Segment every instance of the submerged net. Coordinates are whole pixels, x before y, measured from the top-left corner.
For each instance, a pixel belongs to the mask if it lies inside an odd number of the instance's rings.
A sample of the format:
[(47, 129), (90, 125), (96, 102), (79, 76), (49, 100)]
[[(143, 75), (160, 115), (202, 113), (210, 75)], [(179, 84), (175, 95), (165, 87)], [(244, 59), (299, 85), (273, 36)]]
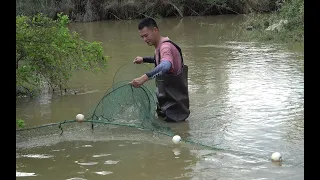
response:
[(116, 125), (129, 126), (144, 129), (155, 130), (159, 130), (161, 122), (156, 118), (156, 103), (155, 98), (152, 91), (148, 87), (143, 85), (139, 88), (135, 88), (126, 81), (115, 84), (108, 90), (106, 94), (97, 105), (92, 112), (87, 115), (86, 121), (89, 121), (93, 123), (104, 123)]
[[(58, 123), (48, 124), (31, 128), (18, 129), (16, 132), (16, 139), (17, 143), (26, 145), (35, 144), (35, 145), (59, 141), (64, 137), (64, 140), (81, 139), (83, 140), (88, 139), (95, 140), (99, 137), (94, 136), (92, 132), (96, 133), (102, 128), (108, 127), (100, 132), (108, 133), (100, 136), (108, 137), (121, 136), (121, 132), (128, 131), (128, 126), (129, 127), (141, 130), (149, 130), (149, 132), (170, 136), (174, 136), (175, 134), (167, 124), (156, 116), (156, 110), (155, 85), (154, 81), (149, 81), (139, 88), (135, 88), (128, 83), (133, 79), (140, 76), (144, 73), (149, 70), (149, 66), (139, 65), (126, 65), (121, 67), (116, 73), (113, 80), (113, 85), (109, 88), (105, 94), (92, 110), (85, 114), (85, 121), (81, 123), (77, 123), (76, 119), (62, 121)], [(199, 144), (187, 139), (183, 141), (195, 144)], [(110, 127), (120, 127), (126, 129), (119, 129), (115, 130)], [(130, 130), (130, 134), (134, 134), (134, 132)], [(63, 135), (63, 137), (57, 136), (56, 135)], [(210, 148), (210, 146), (202, 145)]]
[(94, 130), (98, 126), (113, 125), (125, 127), (131, 127), (159, 132), (169, 135), (172, 135), (170, 128), (166, 127), (164, 123), (159, 120), (156, 115), (156, 100), (154, 92), (155, 92), (155, 82), (151, 80), (147, 82), (139, 88), (135, 88), (128, 83), (133, 79), (140, 76), (144, 73), (150, 70), (150, 66), (142, 64), (141, 65), (133, 64), (125, 64), (118, 69), (113, 79), (113, 85), (109, 88), (101, 99), (89, 112), (85, 113), (85, 122), (78, 124), (75, 119), (62, 121), (58, 123), (47, 124), (40, 126), (29, 128), (17, 129), (16, 134), (16, 138), (17, 142), (22, 142), (33, 137), (45, 137), (58, 134), (65, 134), (75, 128), (78, 134), (83, 130), (85, 132), (89, 129)]
[(127, 126), (134, 127), (142, 129), (146, 129), (154, 131), (164, 131), (165, 128), (168, 134), (170, 130), (163, 125), (166, 125), (157, 119), (156, 112), (155, 82), (152, 80), (147, 82), (139, 88), (135, 88), (128, 83), (133, 79), (140, 76), (151, 69), (145, 64), (139, 65), (131, 65), (125, 64), (118, 69), (113, 79), (113, 85), (107, 91), (101, 100), (97, 104), (86, 116), (86, 121), (92, 123), (92, 127), (94, 127), (94, 124), (99, 124), (103, 123), (122, 126)]

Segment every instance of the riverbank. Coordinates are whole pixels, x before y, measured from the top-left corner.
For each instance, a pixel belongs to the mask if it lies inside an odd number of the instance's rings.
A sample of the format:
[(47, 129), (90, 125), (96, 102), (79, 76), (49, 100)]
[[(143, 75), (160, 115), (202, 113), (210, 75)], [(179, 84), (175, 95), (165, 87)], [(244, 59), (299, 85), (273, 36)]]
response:
[(80, 22), (84, 22), (106, 20), (126, 20), (147, 17), (161, 18), (168, 17), (202, 16), (224, 14), (247, 14), (253, 12), (271, 12), (277, 9), (278, 5), (283, 0), (249, 0), (245, 1), (235, 0), (181, 0), (177, 1), (163, 0), (107, 0), (109, 1), (101, 0), (63, 0), (59, 2), (52, 0), (46, 1), (34, 1), (26, 3), (25, 1), (17, 1), (16, 10), (16, 14), (32, 15), (40, 12), (54, 18), (58, 12), (62, 12), (67, 15), (73, 21)]
[(244, 38), (257, 39), (264, 42), (269, 41), (284, 43), (299, 43), (303, 46), (304, 38), (304, 0), (291, 0), (283, 4), (278, 10), (271, 13), (265, 14), (260, 14), (254, 13), (248, 15), (248, 20), (243, 24), (242, 29), (246, 29), (247, 33), (246, 31)]
[(161, 0), (110, 0), (106, 1), (100, 0), (92, 0), (88, 1), (80, 0), (76, 1), (72, 0), (63, 0), (58, 3), (54, 0), (26, 3), (21, 1), (17, 1), (16, 14), (32, 15), (40, 12), (53, 19), (57, 18), (57, 13), (62, 12), (67, 15), (72, 22), (88, 22), (106, 20), (127, 20), (148, 17), (158, 18), (196, 16), (210, 16), (224, 14), (245, 14), (248, 20), (239, 27), (239, 31), (243, 31), (242, 39), (267, 42), (265, 41), (270, 41), (282, 43), (301, 43), (303, 46), (304, 38), (304, 0), (293, 0), (289, 1), (279, 0), (249, 0), (245, 1), (235, 0), (181, 0), (177, 1)]

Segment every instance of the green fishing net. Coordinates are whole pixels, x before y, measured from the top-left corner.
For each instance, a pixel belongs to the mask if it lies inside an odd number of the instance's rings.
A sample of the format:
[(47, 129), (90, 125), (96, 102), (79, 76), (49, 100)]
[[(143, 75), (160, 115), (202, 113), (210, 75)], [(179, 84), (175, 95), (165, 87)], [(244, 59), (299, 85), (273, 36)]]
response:
[(139, 88), (135, 88), (126, 81), (115, 84), (108, 90), (106, 94), (97, 105), (92, 112), (88, 114), (86, 120), (88, 121), (92, 121), (92, 123), (105, 123), (117, 125), (123, 125), (146, 129), (154, 130), (156, 124), (159, 123), (155, 113), (156, 107), (156, 103), (155, 98), (152, 91), (148, 87), (143, 85)]
[[(86, 132), (91, 129), (92, 130), (108, 125), (126, 127), (133, 127), (139, 129), (148, 130), (165, 134), (170, 136), (174, 133), (161, 120), (157, 118), (156, 111), (155, 84), (154, 79), (147, 82), (139, 88), (135, 88), (128, 83), (135, 78), (150, 70), (150, 66), (142, 64), (139, 65), (135, 64), (125, 64), (118, 69), (113, 79), (113, 84), (106, 92), (99, 102), (90, 110), (86, 113), (84, 113), (85, 121), (79, 124), (75, 119), (65, 120), (58, 123), (47, 124), (40, 126), (29, 128), (17, 129), (16, 134), (16, 138), (17, 142), (22, 142), (35, 137), (39, 138), (44, 137), (44, 138), (50, 136), (66, 134), (75, 130), (79, 135), (82, 132)], [(72, 136), (75, 136), (73, 132)]]
[[(123, 83), (132, 81), (135, 78), (139, 77), (145, 73), (149, 71), (153, 68), (154, 68), (154, 64), (149, 63), (145, 64), (134, 64), (130, 63), (128, 64), (124, 64), (117, 69), (113, 78), (113, 88), (117, 88), (123, 81)], [(155, 91), (156, 86), (154, 80), (150, 80), (144, 83), (144, 84), (149, 90), (154, 91)]]
[[(129, 83), (133, 79), (140, 76), (144, 73), (150, 70), (150, 67), (144, 64), (140, 65), (135, 64), (131, 65), (125, 64), (118, 69), (113, 79), (113, 85), (107, 90), (105, 94), (102, 98), (97, 104), (86, 116), (86, 122), (92, 122), (92, 125), (104, 123), (123, 126), (127, 126), (139, 128), (144, 129), (148, 129), (154, 131), (159, 131), (165, 128), (164, 123), (163, 123), (157, 119), (156, 112), (155, 84), (154, 80), (147, 81), (145, 84), (138, 88), (133, 87)], [(165, 129), (170, 130), (168, 128)]]
[[(156, 110), (155, 84), (154, 80), (150, 80), (140, 87), (139, 88), (135, 88), (128, 83), (135, 78), (150, 70), (151, 67), (143, 64), (127, 64), (122, 66), (117, 70), (113, 79), (113, 84), (91, 110), (86, 113), (83, 113), (86, 119), (81, 123), (77, 122), (74, 114), (74, 119), (66, 120), (56, 123), (42, 125), (37, 127), (17, 129), (16, 132), (16, 147), (36, 146), (41, 145), (47, 145), (51, 143), (56, 143), (60, 141), (85, 140), (91, 141), (103, 138), (108, 139), (117, 137), (121, 137), (126, 134), (126, 139), (133, 137), (138, 137), (137, 134), (141, 134), (141, 130), (145, 130), (145, 134), (152, 133), (152, 137), (159, 136), (169, 136), (170, 142), (172, 137), (176, 134), (169, 125), (160, 118), (157, 117)], [(195, 143), (189, 138), (182, 137), (184, 142), (201, 145), (199, 143)], [(150, 139), (149, 136), (139, 136), (141, 140), (144, 139)]]

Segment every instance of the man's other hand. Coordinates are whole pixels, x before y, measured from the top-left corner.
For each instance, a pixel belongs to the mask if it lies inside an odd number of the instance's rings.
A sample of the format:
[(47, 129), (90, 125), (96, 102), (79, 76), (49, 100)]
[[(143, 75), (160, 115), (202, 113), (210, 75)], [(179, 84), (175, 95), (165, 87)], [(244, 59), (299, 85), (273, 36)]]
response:
[(136, 88), (138, 88), (142, 85), (148, 80), (148, 77), (145, 73), (144, 75), (140, 76), (142, 77), (136, 78), (132, 81), (129, 83)]
[(133, 63), (135, 64), (139, 64), (143, 63), (143, 57), (137, 56), (138, 57), (134, 58)]

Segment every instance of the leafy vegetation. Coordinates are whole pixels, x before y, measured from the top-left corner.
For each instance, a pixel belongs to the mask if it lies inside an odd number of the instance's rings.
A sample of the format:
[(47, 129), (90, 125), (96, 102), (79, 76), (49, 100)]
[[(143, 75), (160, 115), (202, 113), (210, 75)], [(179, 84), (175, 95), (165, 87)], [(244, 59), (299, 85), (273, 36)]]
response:
[(290, 0), (278, 5), (278, 9), (275, 12), (267, 14), (258, 14), (254, 13), (249, 15), (248, 20), (242, 28), (250, 28), (251, 31), (246, 32), (247, 36), (243, 36), (246, 38), (249, 37), (263, 41), (270, 41), (285, 42), (287, 43), (292, 42), (303, 43), (304, 39), (304, 0)]
[(16, 119), (16, 123), (18, 126), (18, 128), (24, 128), (25, 126), (25, 121), (21, 119)]
[(75, 70), (79, 70), (80, 69), (96, 71), (105, 69), (106, 64), (108, 57), (103, 54), (103, 49), (100, 43), (96, 42), (88, 42), (81, 38), (79, 34), (75, 32), (70, 32), (67, 26), (70, 21), (67, 15), (58, 14), (57, 20), (54, 20), (42, 14), (38, 14), (33, 16), (16, 16), (16, 87), (18, 95), (35, 95), (40, 92), (41, 88), (45, 83), (49, 84), (52, 89), (63, 88)]

